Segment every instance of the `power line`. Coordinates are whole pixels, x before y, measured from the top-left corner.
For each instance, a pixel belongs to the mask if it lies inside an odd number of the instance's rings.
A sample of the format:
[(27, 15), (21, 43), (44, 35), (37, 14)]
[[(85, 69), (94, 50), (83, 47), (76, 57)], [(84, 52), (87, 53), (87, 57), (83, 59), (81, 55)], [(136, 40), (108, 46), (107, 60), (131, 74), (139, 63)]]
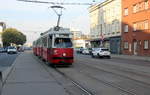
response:
[(51, 4), (56, 5), (54, 4), (59, 5), (92, 5), (92, 3), (66, 3), (52, 2), (43, 1), (31, 0), (16, 0), (19, 1), (27, 2), (36, 3), (40, 3), (47, 4)]

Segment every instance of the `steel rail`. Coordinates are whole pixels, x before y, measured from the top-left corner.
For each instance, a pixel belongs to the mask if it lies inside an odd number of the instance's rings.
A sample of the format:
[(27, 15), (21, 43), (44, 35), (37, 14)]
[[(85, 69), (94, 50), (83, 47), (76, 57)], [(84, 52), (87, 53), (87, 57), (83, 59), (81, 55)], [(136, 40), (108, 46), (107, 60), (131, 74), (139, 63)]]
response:
[[(108, 71), (100, 68), (95, 67), (88, 64), (86, 64), (82, 62), (87, 62), (87, 61), (81, 61), (83, 65), (84, 64), (84, 66), (86, 65), (88, 67), (102, 71), (103, 72), (109, 73), (121, 77), (131, 80), (131, 81), (134, 81), (141, 84), (146, 85), (146, 86), (150, 86), (150, 84), (148, 84), (142, 81), (136, 80), (126, 76), (123, 76), (124, 75), (117, 74), (113, 72)], [(101, 79), (98, 79), (92, 76), (89, 76), (89, 74), (86, 75), (97, 80), (103, 82), (105, 84), (109, 85), (115, 88), (119, 89), (132, 95), (137, 95), (136, 93), (133, 92), (128, 90), (127, 90), (124, 88), (121, 87), (122, 87), (116, 84), (108, 81), (102, 80)], [(81, 73), (84, 73), (84, 72), (81, 72)], [(80, 65), (82, 65), (80, 64)], [(89, 62), (89, 61), (88, 61)], [(78, 64), (79, 65), (79, 64)]]
[(56, 71), (65, 77), (69, 79), (72, 83), (83, 91), (88, 95), (95, 95), (93, 93), (85, 88), (77, 82), (75, 81), (64, 73), (59, 70), (60, 69), (55, 68)]
[[(121, 74), (115, 73), (114, 72), (110, 72), (110, 71), (92, 66), (92, 68), (95, 68), (100, 70), (104, 72), (110, 73), (125, 78), (132, 80), (132, 81), (135, 81), (141, 83), (141, 84), (149, 85), (150, 86), (150, 83), (147, 83), (143, 81), (140, 81), (141, 80), (134, 79), (128, 76), (122, 75)], [(138, 76), (145, 76), (145, 77), (150, 77), (150, 76), (144, 75), (143, 74), (135, 73), (135, 72), (128, 71), (128, 72), (124, 70), (120, 70), (120, 69), (114, 68), (119, 71), (118, 71), (127, 72), (127, 73), (131, 73)], [(111, 66), (111, 67), (113, 66), (113, 67), (118, 67), (114, 65), (108, 65), (108, 64), (100, 63), (104, 65), (107, 65), (107, 68), (108, 66)], [(89, 62), (89, 61), (82, 61), (82, 62)], [(89, 64), (82, 63), (86, 65), (89, 65)], [(126, 69), (126, 68), (123, 67), (120, 67)], [(81, 60), (80, 60), (81, 61)], [(96, 61), (97, 61), (97, 60)]]
[[(84, 72), (80, 72), (83, 73), (87, 76), (92, 78), (104, 84), (105, 85), (107, 85), (120, 90), (124, 92), (125, 93), (132, 95), (137, 95), (137, 94), (131, 91), (125, 89), (116, 84), (109, 82), (104, 80), (98, 79), (92, 76), (91, 75)], [(88, 67), (90, 67), (89, 65)]]

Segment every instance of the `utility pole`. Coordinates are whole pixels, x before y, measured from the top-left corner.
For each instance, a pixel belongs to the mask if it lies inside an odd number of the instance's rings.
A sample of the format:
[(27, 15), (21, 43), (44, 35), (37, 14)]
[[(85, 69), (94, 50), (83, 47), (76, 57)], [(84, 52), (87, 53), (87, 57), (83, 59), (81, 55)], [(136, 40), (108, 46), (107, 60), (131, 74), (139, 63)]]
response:
[(103, 45), (103, 39), (102, 28), (102, 24), (100, 24), (100, 30), (101, 28), (100, 33), (100, 47), (104, 46)]

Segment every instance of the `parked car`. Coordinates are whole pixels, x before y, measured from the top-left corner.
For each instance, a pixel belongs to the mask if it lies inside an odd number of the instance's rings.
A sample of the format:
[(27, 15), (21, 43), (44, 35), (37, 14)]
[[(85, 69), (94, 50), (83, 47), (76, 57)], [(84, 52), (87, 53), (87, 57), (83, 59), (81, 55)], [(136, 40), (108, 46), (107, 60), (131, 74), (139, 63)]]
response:
[(5, 49), (4, 48), (0, 48), (0, 53), (6, 52), (5, 51)]
[(82, 54), (90, 54), (89, 49), (88, 48), (84, 48), (82, 52)]
[(20, 47), (16, 50), (18, 50), (18, 52), (24, 52), (24, 48), (22, 47)]
[(4, 50), (4, 52), (8, 53), (7, 52), (8, 47), (5, 47)]
[(79, 53), (80, 48), (74, 48), (75, 52), (78, 53)]
[(76, 48), (76, 52), (80, 54), (82, 54), (83, 48), (83, 47), (79, 48)]
[(7, 53), (10, 54), (16, 53), (15, 54), (17, 53), (17, 49), (15, 47), (11, 46), (10, 45), (7, 49)]
[(94, 49), (90, 48), (88, 49), (89, 51), (90, 56), (92, 54), (92, 50)]
[(91, 55), (93, 57), (98, 57), (103, 58), (104, 57), (111, 58), (111, 55), (109, 54), (111, 54), (109, 50), (110, 49), (104, 48), (94, 48)]

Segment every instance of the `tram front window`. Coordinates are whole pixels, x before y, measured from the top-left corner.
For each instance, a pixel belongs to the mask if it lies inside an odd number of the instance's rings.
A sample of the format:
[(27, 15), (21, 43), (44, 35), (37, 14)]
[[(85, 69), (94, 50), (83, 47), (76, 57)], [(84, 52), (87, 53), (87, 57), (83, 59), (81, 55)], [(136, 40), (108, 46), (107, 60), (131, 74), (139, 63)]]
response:
[(70, 38), (56, 38), (55, 41), (54, 46), (58, 48), (68, 48), (72, 47), (72, 43)]

